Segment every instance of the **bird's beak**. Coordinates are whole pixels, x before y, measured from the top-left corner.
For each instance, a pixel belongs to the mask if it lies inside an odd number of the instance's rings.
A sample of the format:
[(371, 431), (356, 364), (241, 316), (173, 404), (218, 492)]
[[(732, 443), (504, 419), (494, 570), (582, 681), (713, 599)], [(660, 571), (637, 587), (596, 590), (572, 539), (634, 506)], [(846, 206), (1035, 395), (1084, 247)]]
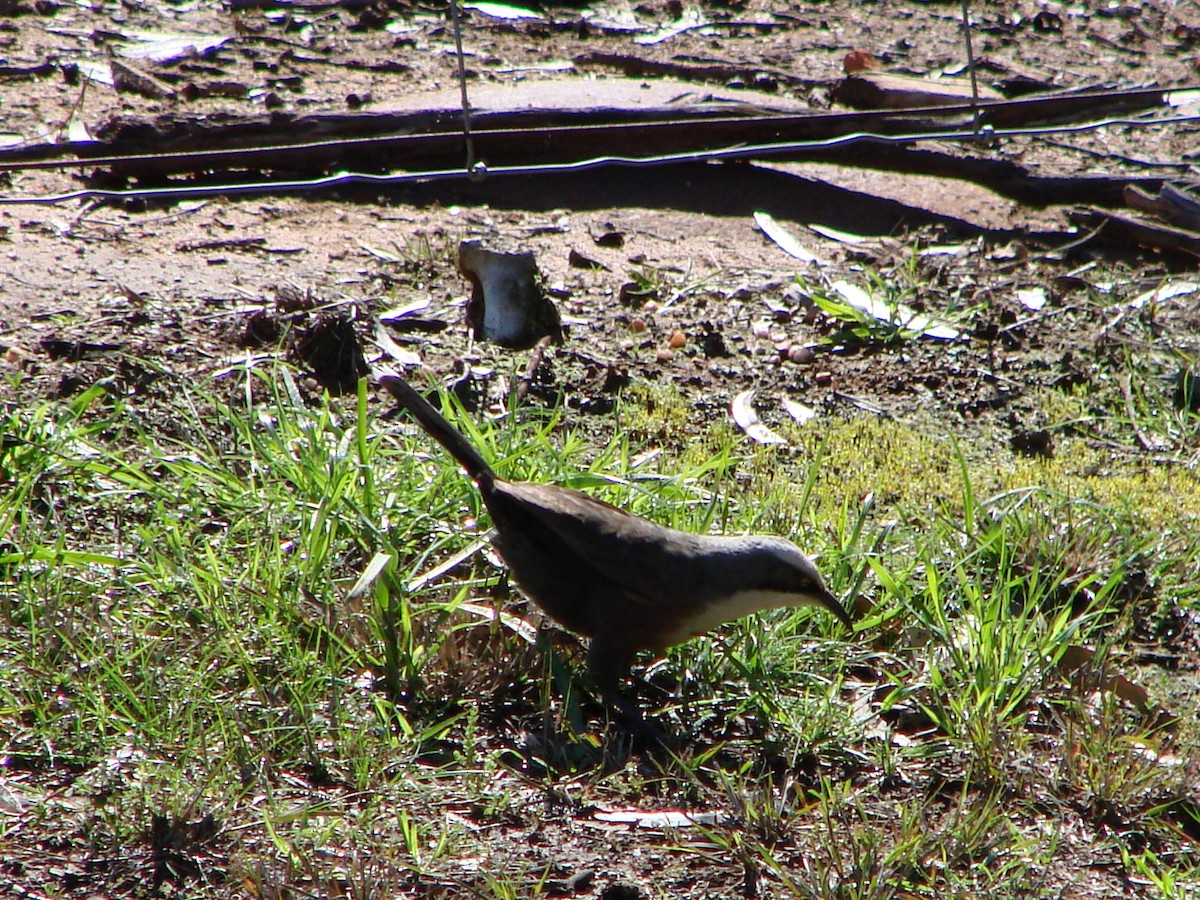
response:
[(852, 630), (854, 627), (852, 618), (840, 601), (827, 589), (822, 586), (821, 590), (816, 596), (818, 603), (831, 612), (848, 628)]

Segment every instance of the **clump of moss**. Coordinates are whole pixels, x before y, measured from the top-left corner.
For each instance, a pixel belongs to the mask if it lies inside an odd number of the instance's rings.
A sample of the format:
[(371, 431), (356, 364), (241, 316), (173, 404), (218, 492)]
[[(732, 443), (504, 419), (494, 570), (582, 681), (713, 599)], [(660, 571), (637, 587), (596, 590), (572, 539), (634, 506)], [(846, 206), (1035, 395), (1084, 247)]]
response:
[(682, 445), (695, 435), (696, 429), (689, 403), (674, 384), (639, 381), (630, 386), (622, 393), (621, 426), (636, 442), (647, 442), (657, 444)]
[(860, 502), (868, 494), (873, 494), (876, 509), (891, 517), (920, 517), (937, 512), (953, 515), (962, 512), (964, 493), (963, 471), (976, 502), (1032, 489), (1073, 501), (1085, 501), (1112, 508), (1140, 526), (1155, 529), (1192, 526), (1200, 519), (1200, 476), (1181, 467), (1149, 466), (1135, 458), (1113, 457), (1078, 440), (1063, 440), (1053, 458), (1020, 456), (1005, 446), (957, 446), (944, 435), (934, 436), (905, 422), (856, 416), (825, 421), (820, 430), (801, 431), (792, 436), (796, 449), (787, 455), (774, 448), (763, 448), (747, 461), (760, 495), (782, 492), (797, 497), (806, 484), (808, 465), (819, 466), (806, 502), (811, 514), (817, 516)]

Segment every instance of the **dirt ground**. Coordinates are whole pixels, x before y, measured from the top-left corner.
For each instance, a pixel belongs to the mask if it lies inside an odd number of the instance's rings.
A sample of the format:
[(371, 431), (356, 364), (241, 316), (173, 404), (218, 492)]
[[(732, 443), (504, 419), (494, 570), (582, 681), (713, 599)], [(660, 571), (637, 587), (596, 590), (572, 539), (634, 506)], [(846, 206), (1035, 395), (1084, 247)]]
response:
[[(82, 203), (0, 205), (0, 251), (5, 259), (0, 337), (47, 392), (80, 362), (48, 360), (43, 339), (109, 345), (209, 371), (233, 355), (247, 319), (286, 286), (363, 314), (428, 298), (430, 315), (452, 326), (420, 342), (419, 353), (441, 368), (461, 349), (458, 304), (467, 288), (451, 263), (459, 239), (503, 235), (533, 250), (568, 324), (567, 354), (579, 347), (652, 379), (670, 379), (690, 391), (726, 397), (745, 382), (787, 391), (813, 405), (858, 395), (888, 409), (930, 404), (965, 411), (987, 403), (997, 384), (985, 384), (991, 341), (954, 349), (921, 347), (903, 358), (828, 353), (801, 367), (778, 362), (790, 345), (819, 339), (810, 317), (788, 315), (786, 290), (795, 272), (827, 281), (853, 277), (864, 265), (895, 271), (912, 263), (914, 237), (931, 252), (915, 263), (935, 288), (918, 305), (983, 306), (975, 332), (994, 332), (1029, 316), (1015, 292), (1046, 285), (1058, 299), (1087, 283), (1077, 278), (1051, 281), (1080, 263), (1044, 255), (1076, 239), (1062, 208), (1031, 209), (964, 182), (818, 164), (693, 164), (642, 170), (599, 169), (563, 175), (448, 182), (373, 193), (357, 189), (253, 198), (229, 196), (149, 207)], [(104, 132), (115, 119), (249, 115), (273, 109), (311, 113), (454, 106), (454, 44), (442, 10), (398, 4), (272, 6), (265, 4), (63, 4), (13, 2), (0, 30), (3, 132), (14, 147)], [(509, 21), (468, 10), (463, 21), (469, 84), (476, 109), (546, 103), (717, 97), (818, 110), (827, 107), (847, 50), (867, 48), (891, 70), (922, 75), (961, 72), (965, 58), (957, 4), (798, 3), (782, 11), (749, 1), (700, 10), (713, 24), (648, 44), (662, 26), (697, 12), (671, 4), (546, 10), (539, 19)], [(1196, 10), (1192, 3), (1092, 8), (976, 3), (975, 49), (985, 85), (1026, 79), (1054, 87), (1183, 86), (1196, 79)], [(954, 151), (1018, 160), (1038, 173), (1179, 174), (1195, 125), (1124, 128)], [(604, 51), (660, 62), (721, 62), (747, 72), (796, 73), (791, 87), (775, 75), (716, 83), (632, 79), (602, 66), (571, 62)], [(1003, 349), (1008, 379), (1031, 348), (1039, 371), (1080, 340), (1073, 315), (1041, 316), (1034, 349), (1009, 327)], [(81, 171), (41, 169), (9, 172), (5, 199), (44, 197), (94, 183)], [(114, 48), (121, 59), (161, 78), (176, 94), (159, 100), (90, 80)], [(762, 209), (786, 225), (821, 259), (819, 267), (798, 263), (765, 238), (751, 216)], [(1178, 260), (1147, 254), (1132, 259), (1127, 291), (1153, 287)], [(624, 283), (649, 278), (665, 303), (638, 315), (617, 301)], [(178, 34), (191, 35), (204, 52), (157, 64), (151, 56)], [(821, 225), (858, 235), (857, 244), (820, 237), (803, 226)], [(659, 354), (677, 331), (691, 338), (681, 353)], [(599, 246), (604, 234), (618, 234), (617, 245)], [(598, 266), (571, 265), (572, 252)], [(647, 330), (630, 334), (635, 317)]]
[[(1195, 269), (1193, 257), (1085, 240), (1061, 206), (1031, 207), (966, 182), (820, 163), (694, 163), (643, 169), (614, 169), (373, 189), (355, 187), (262, 196), (223, 195), (166, 203), (34, 202), (100, 183), (90, 169), (12, 169), (0, 179), (0, 370), (23, 375), (0, 386), (2, 402), (64, 397), (100, 377), (114, 377), (130, 392), (152, 394), (159, 368), (209, 379), (250, 352), (271, 352), (252, 337), (255, 314), (277, 315), (296, 296), (351, 317), (365, 339), (380, 312), (413, 304), (421, 327), (392, 329), (392, 337), (437, 372), (513, 368), (511, 352), (470, 341), (462, 318), (468, 284), (454, 267), (457, 246), (466, 237), (504, 238), (532, 250), (566, 327), (566, 341), (546, 352), (555, 392), (543, 398), (585, 412), (610, 408), (608, 373), (678, 386), (700, 417), (727, 416), (731, 397), (757, 387), (764, 421), (779, 422), (785, 397), (829, 414), (850, 408), (922, 418), (953, 431), (987, 428), (997, 441), (1038, 452), (1039, 390), (1096, 378), (1109, 319), (1093, 299), (1103, 297), (1113, 308)], [(12, 147), (104, 134), (114, 120), (453, 107), (457, 97), (453, 36), (443, 9), (402, 3), (139, 2), (0, 0), (0, 140)], [(666, 102), (714, 97), (810, 110), (827, 109), (847, 51), (866, 48), (892, 70), (918, 76), (961, 75), (965, 62), (959, 4), (801, 0), (782, 7), (755, 0), (704, 4), (612, 0), (587, 8), (545, 8), (536, 18), (509, 20), (469, 8), (463, 21), (468, 83), (478, 109), (539, 102)], [(1182, 88), (1200, 81), (1200, 5), (1156, 0), (1135, 5), (976, 2), (975, 50), (985, 84), (1039, 83), (1049, 88)], [(1193, 178), (1198, 123), (1189, 122), (944, 146), (946, 152), (1018, 161), (1039, 174)], [(962, 314), (962, 341), (908, 340), (898, 347), (824, 342), (839, 324), (815, 313), (793, 289), (797, 272), (814, 284), (863, 283), (869, 270), (913, 288), (903, 301), (927, 312)], [(135, 54), (120, 57), (176, 89), (175, 97), (155, 99), (87, 78), (107, 68), (107, 52), (157, 47), (177, 33), (203, 37), (209, 48), (164, 63)], [(601, 51), (684, 66), (721, 64), (751, 74), (706, 81), (634, 77), (581, 58)], [(1161, 325), (1176, 334), (1195, 335), (1200, 316), (1194, 292), (1162, 306)], [(820, 259), (801, 263), (765, 236), (753, 217), (767, 211)], [(654, 42), (661, 28), (695, 13), (709, 21)], [(631, 285), (651, 300), (630, 302)], [(1105, 279), (1088, 277), (1102, 259)]]

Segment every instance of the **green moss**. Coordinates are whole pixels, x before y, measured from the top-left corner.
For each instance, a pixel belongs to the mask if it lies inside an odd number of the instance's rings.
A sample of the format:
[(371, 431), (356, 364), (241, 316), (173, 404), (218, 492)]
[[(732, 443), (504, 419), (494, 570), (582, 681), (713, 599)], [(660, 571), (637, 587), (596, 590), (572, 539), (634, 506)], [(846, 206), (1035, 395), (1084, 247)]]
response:
[(657, 444), (681, 444), (689, 440), (694, 433), (693, 413), (690, 404), (674, 384), (638, 381), (622, 392), (621, 427), (638, 442), (645, 441)]
[(1028, 403), (1039, 412), (1045, 423), (1044, 427), (1052, 429), (1060, 428), (1089, 419), (1094, 414), (1087, 398), (1089, 387), (1085, 385), (1077, 385), (1066, 390), (1044, 387), (1035, 387), (1030, 390)]
[[(807, 467), (815, 463), (819, 468), (807, 500), (808, 514), (819, 519), (858, 504), (872, 492), (877, 514), (886, 518), (921, 520), (935, 513), (962, 514), (964, 481), (953, 441), (946, 434), (933, 435), (902, 422), (861, 416), (823, 421), (821, 428), (800, 429), (791, 435), (795, 451), (761, 448), (746, 463), (754, 496), (799, 499), (805, 484)], [(1072, 502), (1088, 502), (1110, 508), (1115, 515), (1147, 529), (1191, 529), (1200, 518), (1200, 476), (1182, 467), (1149, 467), (1135, 459), (1113, 457), (1078, 440), (1060, 441), (1054, 458), (1017, 456), (1006, 447), (962, 446), (972, 493), (978, 501), (1031, 489)]]

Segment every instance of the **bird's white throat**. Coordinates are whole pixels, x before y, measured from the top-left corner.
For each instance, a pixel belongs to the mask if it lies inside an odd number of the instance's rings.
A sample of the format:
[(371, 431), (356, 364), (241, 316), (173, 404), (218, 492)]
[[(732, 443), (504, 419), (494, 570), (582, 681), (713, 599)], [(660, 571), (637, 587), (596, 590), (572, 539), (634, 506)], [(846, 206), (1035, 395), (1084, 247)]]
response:
[(708, 632), (720, 625), (761, 610), (794, 606), (821, 605), (817, 598), (798, 593), (757, 589), (740, 591), (723, 600), (711, 603), (688, 618), (677, 631), (671, 633), (667, 638), (668, 646)]

